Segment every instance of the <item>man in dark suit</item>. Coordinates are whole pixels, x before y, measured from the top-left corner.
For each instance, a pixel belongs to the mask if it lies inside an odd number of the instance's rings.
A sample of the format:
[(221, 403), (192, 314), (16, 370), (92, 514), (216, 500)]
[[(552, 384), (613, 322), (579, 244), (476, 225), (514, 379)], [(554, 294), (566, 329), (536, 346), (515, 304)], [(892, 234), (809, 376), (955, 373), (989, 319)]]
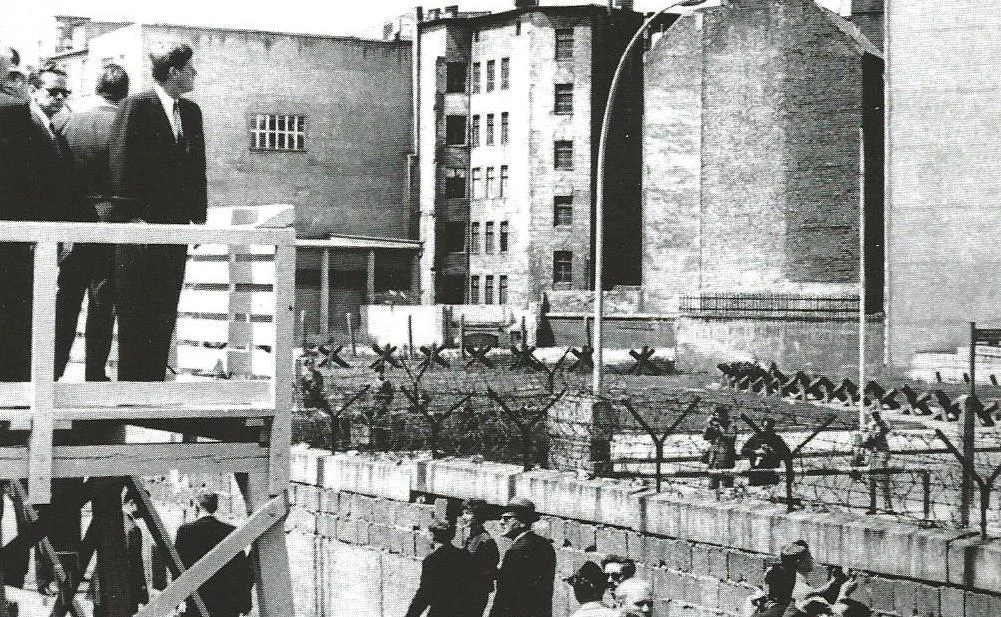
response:
[(428, 529), (434, 549), (422, 562), (420, 585), (409, 606), (406, 617), (419, 617), (428, 609), (428, 617), (471, 617), (470, 588), (472, 581), (472, 561), (468, 553), (450, 544), (455, 534), (455, 526), (444, 522), (435, 522)]
[[(113, 126), (110, 153), (111, 179), (118, 198), (110, 216), (116, 221), (184, 224), (205, 222), (207, 212), (206, 167), (202, 115), (197, 103), (179, 97), (193, 89), (196, 71), (192, 61), (193, 51), (187, 44), (176, 44), (157, 49), (150, 54), (154, 84), (152, 89), (127, 97), (121, 105)], [(165, 377), (172, 333), (176, 320), (178, 300), (183, 283), (187, 251), (184, 245), (133, 245), (119, 245), (116, 251), (115, 289), (119, 343), (119, 380), (138, 381), (162, 381)]]
[[(33, 127), (27, 99), (18, 91), (8, 86), (7, 76), (11, 68), (10, 57), (5, 46), (0, 41), (0, 130), (0, 220), (13, 221), (31, 220), (40, 213), (34, 206), (33, 170), (27, 155)], [(30, 375), (30, 320), (32, 285), (32, 263), (31, 246), (24, 244), (0, 243), (0, 381), (26, 381)]]
[[(248, 558), (241, 550), (233, 558), (202, 585), (198, 591), (211, 617), (236, 617), (251, 610), (251, 589), (253, 581)], [(193, 522), (182, 524), (176, 534), (175, 547), (185, 568), (189, 568), (193, 565), (235, 529), (232, 525), (219, 521), (214, 515), (218, 507), (218, 494), (210, 491), (199, 495), (199, 504), (203, 515)], [(190, 605), (185, 615), (195, 615), (197, 611)]]
[(514, 541), (504, 554), (498, 574), (496, 592), (489, 617), (552, 617), (552, 601), (555, 571), (555, 552), (550, 542), (534, 533), (530, 527), (538, 519), (534, 503), (526, 498), (515, 497), (504, 508), (501, 517), (501, 524), (504, 536)]
[[(55, 370), (56, 378), (62, 377), (74, 339), (83, 296), (87, 291), (88, 303), (86, 330), (85, 378), (89, 381), (108, 381), (105, 369), (111, 346), (114, 317), (114, 291), (113, 286), (114, 246), (106, 244), (76, 244), (61, 258), (56, 311), (56, 343)], [(129, 76), (120, 65), (110, 64), (104, 67), (96, 88), (98, 100), (93, 106), (71, 115), (62, 132), (71, 154), (86, 214), (91, 221), (112, 222), (109, 215), (113, 207), (109, 160), (109, 146), (112, 125), (120, 103), (128, 94)]]

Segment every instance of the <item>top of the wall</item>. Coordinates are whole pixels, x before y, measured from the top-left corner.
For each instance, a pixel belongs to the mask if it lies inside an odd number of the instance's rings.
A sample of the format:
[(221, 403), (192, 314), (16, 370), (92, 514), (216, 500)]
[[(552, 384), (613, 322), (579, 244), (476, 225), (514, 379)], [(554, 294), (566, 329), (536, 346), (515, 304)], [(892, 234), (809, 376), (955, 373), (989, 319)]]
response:
[(783, 506), (747, 501), (717, 502), (708, 491), (703, 499), (660, 493), (623, 481), (583, 479), (571, 474), (545, 470), (523, 471), (520, 466), (464, 460), (377, 459), (362, 455), (331, 454), (298, 446), (292, 452), (292, 481), (324, 488), (398, 500), (409, 500), (412, 493), (425, 493), (462, 499), (478, 497), (494, 504), (503, 504), (516, 495), (531, 498), (542, 514), (631, 529), (638, 532), (774, 555), (784, 544), (801, 538), (809, 542), (819, 561), (886, 575), (941, 583), (1001, 593), (1001, 544), (982, 540), (968, 530), (923, 529), (890, 519), (805, 511), (786, 513)]

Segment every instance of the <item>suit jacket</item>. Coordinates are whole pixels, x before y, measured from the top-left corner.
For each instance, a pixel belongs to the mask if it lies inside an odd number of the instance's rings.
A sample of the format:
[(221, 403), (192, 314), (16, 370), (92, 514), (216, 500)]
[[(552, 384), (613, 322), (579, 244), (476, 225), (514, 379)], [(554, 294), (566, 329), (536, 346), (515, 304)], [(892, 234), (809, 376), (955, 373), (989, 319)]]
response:
[(474, 574), (474, 593), (480, 594), (484, 596), (493, 591), (499, 559), (499, 552), (496, 542), (485, 529), (479, 529), (477, 533), (471, 535), (464, 543), (464, 548), (472, 557), (472, 566)]
[(0, 220), (29, 220), (40, 213), (31, 208), (32, 192), (30, 168), (26, 151), (33, 128), (27, 100), (14, 93), (0, 89)]
[(70, 151), (81, 192), (86, 196), (113, 196), (109, 159), (109, 150), (112, 126), (118, 110), (116, 106), (102, 99), (94, 107), (73, 113), (69, 118), (62, 130), (62, 134)]
[(553, 589), (555, 574), (555, 551), (549, 541), (529, 531), (517, 539), (505, 552), (498, 574), (496, 592), (489, 617), (551, 617)]
[(450, 544), (443, 544), (422, 560), (420, 585), (406, 613), (406, 617), (418, 617), (429, 607), (428, 617), (468, 617), (470, 612), (470, 586), (472, 582), (471, 558), (467, 552)]
[[(198, 589), (211, 617), (232, 617), (249, 612), (251, 608), (251, 589), (253, 580), (248, 557), (241, 551)], [(182, 525), (178, 529), (175, 542), (175, 546), (185, 568), (189, 568), (234, 530), (233, 526), (220, 521), (213, 516), (206, 516)]]
[(178, 143), (159, 97), (154, 90), (147, 90), (128, 97), (121, 103), (112, 127), (110, 146), (110, 160), (111, 182), (117, 196), (131, 200), (117, 205), (116, 219), (125, 221), (138, 218), (150, 223), (205, 223), (207, 202), (205, 147), (201, 111), (197, 104), (184, 98), (178, 99), (184, 136)]
[(73, 168), (72, 157), (64, 137), (60, 134), (50, 133), (49, 128), (36, 113), (31, 113), (32, 127), (29, 142), (30, 156), (34, 170), (32, 176), (36, 194), (36, 208), (46, 213), (47, 220), (92, 222), (97, 220), (92, 209), (86, 207), (81, 203), (79, 187)]

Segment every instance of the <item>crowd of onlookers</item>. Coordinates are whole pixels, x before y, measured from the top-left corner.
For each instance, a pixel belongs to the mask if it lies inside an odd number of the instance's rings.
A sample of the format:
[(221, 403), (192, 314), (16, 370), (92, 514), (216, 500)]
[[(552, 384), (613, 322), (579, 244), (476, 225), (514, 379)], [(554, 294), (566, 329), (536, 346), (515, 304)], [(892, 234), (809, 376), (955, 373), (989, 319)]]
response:
[[(419, 586), (405, 617), (418, 617), (428, 610), (429, 617), (482, 617), (489, 604), (488, 617), (552, 617), (556, 562), (555, 550), (550, 541), (536, 534), (531, 528), (538, 518), (534, 502), (517, 496), (499, 510), (500, 533), (511, 542), (502, 557), (496, 541), (483, 524), (495, 515), (491, 507), (479, 498), (466, 501), (456, 522), (440, 521), (429, 526), (428, 537), (433, 549), (422, 562)], [(859, 574), (851, 570), (847, 574), (839, 567), (828, 567), (827, 582), (815, 588), (808, 580), (816, 566), (807, 542), (798, 540), (783, 547), (766, 572), (763, 587), (749, 596), (741, 613), (742, 617), (809, 617), (829, 615), (841, 617), (866, 617), (872, 613), (867, 606), (851, 597), (859, 585)], [(656, 614), (656, 601), (674, 601), (668, 597), (655, 598), (651, 582), (637, 575), (636, 562), (630, 558), (609, 554), (599, 561), (586, 561), (571, 575), (563, 579), (569, 586), (578, 606), (572, 617), (650, 617)], [(455, 542), (457, 527), (464, 527), (463, 542)]]

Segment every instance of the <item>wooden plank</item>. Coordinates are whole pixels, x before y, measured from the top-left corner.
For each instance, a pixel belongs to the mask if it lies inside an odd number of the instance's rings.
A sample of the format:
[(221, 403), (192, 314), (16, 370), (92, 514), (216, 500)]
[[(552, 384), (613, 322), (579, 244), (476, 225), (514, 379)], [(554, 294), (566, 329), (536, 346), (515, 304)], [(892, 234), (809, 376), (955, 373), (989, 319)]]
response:
[[(234, 557), (237, 551), (242, 550), (270, 529), (277, 527), (281, 531), (284, 542), (283, 523), (288, 511), (288, 496), (283, 492), (251, 515), (247, 521), (226, 537), (190, 568), (185, 571), (137, 613), (135, 617), (159, 617), (172, 613), (175, 607), (193, 593), (207, 580)], [(285, 592), (290, 593), (290, 585)]]
[[(259, 612), (260, 617), (294, 617), (294, 605), (287, 546), (283, 527), (276, 525), (264, 532), (253, 545), (252, 553)], [(237, 482), (244, 497), (249, 515), (264, 504), (269, 491), (267, 474), (242, 474), (236, 474)]]
[(111, 244), (234, 244), (251, 245), (254, 252), (269, 250), (258, 246), (278, 244), (284, 242), (285, 230), (280, 228), (255, 228), (209, 225), (107, 223), (23, 222), (6, 222), (0, 229), (0, 242), (35, 242), (41, 239), (51, 242), (63, 241)]
[(53, 430), (54, 382), (55, 300), (58, 270), (57, 261), (57, 242), (38, 242), (35, 247), (32, 322), (32, 414), (32, 428), (28, 443), (30, 451), (28, 483), (29, 487), (29, 501), (34, 504), (49, 502), (51, 497), (52, 449)]
[[(155, 542), (168, 558), (167, 564), (176, 578), (184, 572), (185, 568), (165, 526), (146, 490), (140, 477), (136, 476), (129, 476), (127, 482), (139, 502), (140, 512)], [(207, 617), (209, 614), (196, 588), (191, 594), (191, 599), (202, 616)]]
[(0, 383), (0, 408), (19, 407), (28, 407), (31, 403), (31, 386), (29, 382), (9, 382), (5, 383)]
[(228, 283), (230, 280), (230, 264), (226, 262), (189, 262), (189, 266), (186, 270), (185, 275), (185, 283)]
[[(203, 420), (220, 419), (240, 420), (250, 418), (269, 418), (275, 414), (271, 404), (264, 406), (247, 406), (231, 407), (209, 406), (161, 407), (132, 407), (128, 408), (90, 407), (72, 407), (62, 408), (57, 411), (56, 429), (61, 430), (70, 430), (72, 421), (93, 420), (118, 420), (124, 423), (133, 424), (141, 420), (174, 419), (199, 419)], [(30, 428), (30, 424), (21, 429), (26, 430)]]
[(250, 322), (243, 320), (214, 319), (199, 317), (182, 316), (177, 321), (177, 340), (182, 341), (193, 341), (215, 343), (224, 343), (236, 345), (253, 344), (260, 344), (272, 346), (274, 337), (274, 327), (272, 323), (262, 322)]
[[(255, 443), (156, 443), (89, 446), (54, 446), (53, 476), (63, 478), (98, 476), (119, 476), (125, 471), (142, 475), (161, 475), (167, 468), (190, 472), (223, 473), (265, 468), (268, 463), (267, 449)], [(0, 479), (22, 479), (28, 476), (27, 447), (0, 447)]]
[(271, 316), (273, 312), (273, 292), (252, 292), (185, 288), (181, 293), (178, 310), (182, 313), (210, 313), (228, 315), (235, 313), (249, 313), (254, 315)]
[(220, 366), (224, 372), (231, 372), (237, 376), (265, 377), (272, 373), (274, 362), (272, 353), (256, 348), (250, 352), (227, 348), (217, 349), (182, 344), (177, 346), (177, 361), (175, 368), (184, 371), (199, 371), (207, 373), (214, 373)]
[[(168, 408), (189, 405), (204, 409), (214, 406), (253, 407), (273, 407), (271, 386), (267, 381), (245, 380), (212, 380), (208, 381), (172, 382), (95, 382), (59, 383), (54, 386), (54, 401), (57, 408), (72, 407), (82, 408), (107, 407), (118, 409), (118, 413), (106, 417), (129, 418), (133, 407), (147, 406)], [(127, 402), (129, 407), (121, 406), (122, 402)]]
[(275, 316), (275, 338), (273, 360), (273, 379), (275, 415), (271, 428), (270, 443), (270, 494), (276, 495), (285, 490), (288, 484), (290, 472), (291, 420), (294, 399), (295, 361), (293, 355), (296, 255), (294, 243), (294, 230), (290, 228), (286, 230), (287, 244), (276, 247), (275, 264), (276, 283), (273, 308)]
[[(38, 514), (28, 501), (28, 495), (25, 494), (20, 482), (12, 482), (8, 484), (10, 493), (16, 507), (22, 510), (24, 517), (30, 524), (38, 521)], [(51, 562), (56, 581), (60, 588), (67, 586), (67, 576), (56, 553), (47, 537), (43, 537), (40, 542), (42, 548)], [(85, 617), (86, 615), (81, 604), (74, 597), (69, 608), (75, 617)]]

